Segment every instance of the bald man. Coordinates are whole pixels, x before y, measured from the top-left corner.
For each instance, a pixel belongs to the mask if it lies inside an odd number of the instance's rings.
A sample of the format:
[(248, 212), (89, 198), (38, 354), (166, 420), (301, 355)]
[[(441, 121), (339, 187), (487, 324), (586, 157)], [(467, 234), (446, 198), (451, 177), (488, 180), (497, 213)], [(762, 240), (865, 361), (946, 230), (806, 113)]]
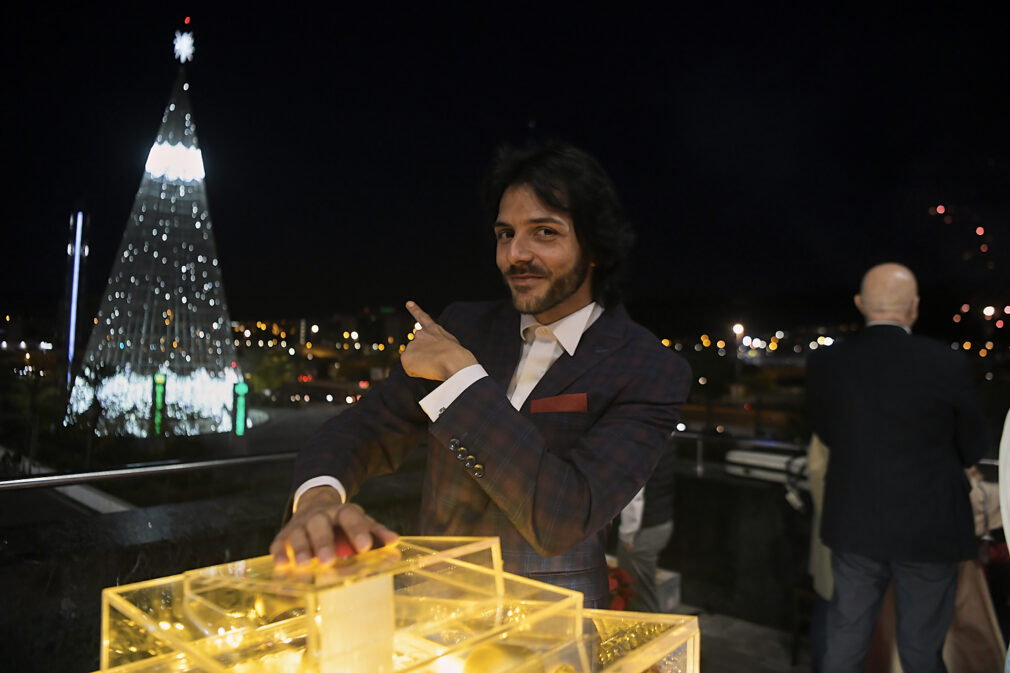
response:
[(966, 359), (945, 345), (910, 333), (918, 315), (919, 298), (914, 274), (901, 264), (887, 263), (871, 268), (864, 277), (854, 304), (866, 319), (866, 328), (844, 342), (811, 353), (807, 365), (808, 400), (813, 430), (831, 449), (825, 485), (821, 538), (832, 551), (832, 574), (835, 588), (827, 616), (827, 649), (823, 670), (829, 673), (862, 671), (883, 594), (893, 577), (896, 594), (898, 650), (904, 671), (922, 672), (945, 671), (940, 652), (953, 615), (958, 561), (977, 555), (965, 468), (975, 463), (991, 449), (991, 440)]

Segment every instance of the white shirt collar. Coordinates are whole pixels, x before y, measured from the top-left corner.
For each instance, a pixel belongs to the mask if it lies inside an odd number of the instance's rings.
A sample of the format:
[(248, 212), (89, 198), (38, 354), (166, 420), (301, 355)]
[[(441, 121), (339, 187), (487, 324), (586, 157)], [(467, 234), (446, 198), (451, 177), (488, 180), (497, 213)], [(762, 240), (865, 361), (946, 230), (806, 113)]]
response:
[(907, 325), (894, 321), (882, 320), (876, 320), (874, 321), (870, 321), (866, 323), (865, 327), (879, 326), (883, 325), (900, 327), (908, 334), (912, 334), (911, 328)]
[[(546, 326), (550, 328), (558, 341), (570, 357), (574, 354), (583, 334), (605, 310), (594, 301), (584, 307)], [(524, 339), (527, 327), (540, 325), (532, 314), (521, 314), (520, 329), (520, 337)]]

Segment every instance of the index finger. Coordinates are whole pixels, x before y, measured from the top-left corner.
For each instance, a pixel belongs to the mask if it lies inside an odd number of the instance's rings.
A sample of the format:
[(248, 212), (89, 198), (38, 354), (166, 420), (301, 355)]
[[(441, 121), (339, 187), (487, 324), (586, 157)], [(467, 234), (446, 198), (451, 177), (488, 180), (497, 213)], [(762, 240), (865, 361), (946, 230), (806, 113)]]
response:
[(408, 311), (421, 326), (422, 329), (431, 327), (437, 325), (435, 321), (413, 301), (407, 301), (405, 305)]

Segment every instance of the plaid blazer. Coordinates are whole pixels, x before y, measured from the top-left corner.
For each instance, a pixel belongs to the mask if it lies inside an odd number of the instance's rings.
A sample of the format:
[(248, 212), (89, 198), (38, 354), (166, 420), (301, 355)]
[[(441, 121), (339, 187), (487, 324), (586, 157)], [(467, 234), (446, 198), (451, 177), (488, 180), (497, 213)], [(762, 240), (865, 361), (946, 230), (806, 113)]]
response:
[(451, 304), (437, 321), (473, 353), (490, 375), (470, 386), (432, 423), (417, 404), (438, 382), (408, 378), (400, 368), (348, 410), (326, 423), (300, 452), (295, 469), (295, 486), (314, 476), (331, 475), (339, 479), (352, 498), (366, 478), (394, 470), (410, 450), (427, 434), (428, 453), (418, 528), (422, 534), (499, 536), (505, 570), (583, 592), (589, 605), (603, 600), (609, 592), (604, 552), (606, 527), (647, 480), (676, 424), (690, 385), (691, 373), (686, 361), (662, 346), (651, 332), (631, 321), (622, 306), (607, 309), (584, 334), (573, 357), (564, 352), (541, 379), (519, 411), (513, 408), (505, 392), (521, 355), (520, 316), (507, 301)]

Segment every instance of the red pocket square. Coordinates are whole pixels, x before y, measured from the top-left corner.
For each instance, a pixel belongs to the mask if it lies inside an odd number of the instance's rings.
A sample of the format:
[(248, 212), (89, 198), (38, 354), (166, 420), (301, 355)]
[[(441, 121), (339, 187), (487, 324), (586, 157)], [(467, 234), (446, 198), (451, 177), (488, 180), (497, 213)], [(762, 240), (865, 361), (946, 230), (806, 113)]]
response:
[(530, 413), (569, 412), (587, 412), (587, 393), (575, 393), (573, 394), (565, 394), (551, 397), (532, 400), (530, 404)]

